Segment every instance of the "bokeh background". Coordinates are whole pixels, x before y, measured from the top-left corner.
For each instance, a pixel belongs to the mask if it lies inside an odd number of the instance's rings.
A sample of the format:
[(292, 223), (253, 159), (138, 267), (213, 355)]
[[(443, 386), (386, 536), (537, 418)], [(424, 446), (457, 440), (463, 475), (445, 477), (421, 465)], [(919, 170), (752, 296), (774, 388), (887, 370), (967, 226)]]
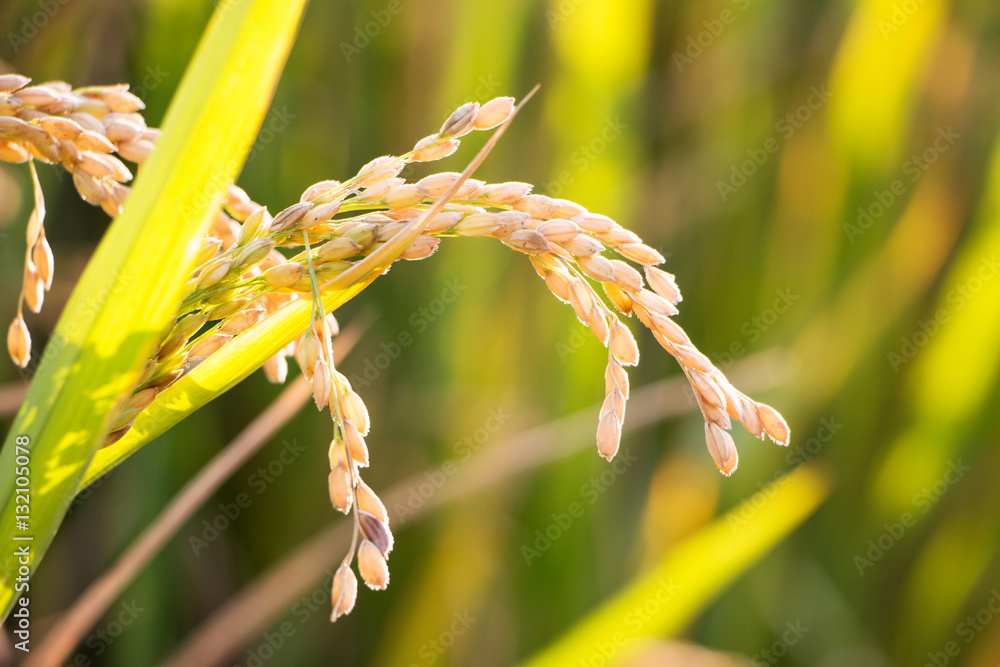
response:
[[(632, 462), (613, 473), (592, 445), (606, 352), (546, 290), (524, 258), (487, 239), (453, 239), (428, 261), (401, 264), (337, 313), (342, 323), (370, 317), (364, 338), (341, 364), (372, 410), (370, 485), (381, 492), (416, 474), (414, 505), (435, 479), (458, 485), (485, 455), (504, 473), (494, 483), (397, 526), (391, 585), (385, 593), (362, 592), (354, 613), (330, 626), (324, 591), (312, 608), (297, 597), (225, 665), (508, 665), (537, 654), (715, 519), (731, 530), (734, 545), (744, 538), (733, 515), (751, 522), (784, 474), (807, 462), (831, 493), (809, 520), (684, 616), (673, 638), (709, 648), (706, 654), (665, 642), (631, 664), (996, 665), (1000, 662), (1000, 454), (996, 397), (1000, 351), (1000, 146), (997, 142), (1000, 9), (984, 0), (712, 0), (708, 2), (635, 0), (374, 0), (312, 3), (240, 185), (274, 211), (291, 203), (314, 181), (349, 176), (372, 157), (404, 151), (462, 103), (542, 88), (477, 175), (490, 181), (521, 180), (614, 217), (663, 252), (686, 297), (676, 320), (737, 385), (782, 410), (793, 430), (788, 451), (735, 430), (742, 465), (729, 480), (719, 475), (705, 450), (701, 423), (684, 393), (657, 394), (621, 445)], [(325, 490), (329, 419), (307, 407), (218, 493), (136, 580), (77, 652), (74, 665), (154, 665), (173, 652), (225, 602), (312, 536), (344, 519), (330, 509)], [(0, 8), (0, 54), (5, 66), (39, 80), (62, 79), (81, 85), (127, 81), (146, 102), (149, 124), (159, 124), (211, 11), (210, 3), (184, 0), (5, 0)], [(191, 476), (280, 392), (258, 373), (139, 452), (77, 502), (34, 581), (32, 613), (39, 633), (112, 561)], [(43, 177), (58, 276), (44, 314), (27, 318), (33, 337), (42, 343), (108, 222), (102, 211), (82, 203), (60, 171), (44, 168)], [(0, 321), (13, 318), (31, 196), (27, 170), (0, 164)], [(643, 357), (632, 388), (677, 378), (678, 368), (647, 333), (638, 332)], [(539, 446), (558, 452), (518, 467), (512, 437), (584, 409), (583, 425), (557, 423)], [(10, 362), (0, 364), (2, 419), (8, 427), (24, 381)], [(205, 532), (242, 494), (252, 501), (218, 533)], [(679, 575), (678, 586), (719, 577), (708, 564)], [(472, 138), (442, 169), (459, 170), (482, 142)], [(557, 518), (575, 502), (585, 509), (566, 527)], [(587, 665), (609, 662), (598, 650)]]

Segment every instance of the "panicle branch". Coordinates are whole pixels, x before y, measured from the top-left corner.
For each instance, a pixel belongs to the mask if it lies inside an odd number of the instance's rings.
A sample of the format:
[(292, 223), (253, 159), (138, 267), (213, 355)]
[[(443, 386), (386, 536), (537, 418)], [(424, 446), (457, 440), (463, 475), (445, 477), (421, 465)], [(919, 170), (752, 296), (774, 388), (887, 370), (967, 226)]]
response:
[[(423, 138), (405, 155), (376, 157), (345, 181), (325, 180), (308, 187), (297, 202), (273, 215), (233, 184), (229, 186), (224, 204), (204, 244), (177, 315), (133, 393), (116, 417), (108, 445), (119, 439), (159, 392), (203, 360), (218, 352), (236, 335), (258, 324), (292, 301), (311, 298), (314, 315), (311, 326), (263, 366), (269, 380), (284, 382), (291, 356), (312, 383), (316, 407), (329, 410), (332, 418), (328, 486), (330, 502), (336, 510), (354, 516), (354, 540), (332, 582), (332, 621), (354, 608), (358, 585), (352, 566), (355, 559), (363, 581), (374, 590), (388, 586), (387, 560), (394, 542), (383, 503), (359, 475), (371, 458), (365, 439), (371, 426), (368, 410), (345, 376), (336, 370), (330, 338), (339, 332), (334, 316), (323, 311), (322, 290), (367, 259), (405, 230), (423, 230), (402, 249), (390, 246), (396, 261), (427, 259), (447, 237), (489, 237), (526, 256), (543, 282), (608, 349), (604, 399), (596, 430), (597, 452), (610, 461), (618, 452), (629, 393), (627, 368), (639, 363), (639, 346), (625, 321), (634, 316), (678, 363), (689, 382), (704, 419), (706, 447), (719, 470), (727, 476), (737, 468), (738, 455), (729, 430), (734, 419), (755, 436), (788, 445), (790, 429), (777, 411), (739, 392), (672, 318), (682, 298), (674, 276), (658, 267), (666, 261), (660, 253), (617, 222), (569, 200), (534, 193), (532, 185), (519, 182), (488, 183), (454, 172), (441, 172), (411, 182), (399, 175), (409, 163), (436, 161), (454, 153), (464, 135), (506, 124), (516, 110), (512, 98), (502, 96), (484, 104), (466, 103), (449, 116), (438, 132)], [(60, 164), (71, 173), (81, 197), (115, 216), (127, 195), (131, 173), (115, 155), (138, 164), (152, 152), (159, 131), (147, 127), (138, 112), (143, 104), (122, 86), (74, 89), (60, 82), (28, 87), (29, 79), (15, 75), (0, 76), (0, 159), (10, 162), (39, 161)], [(44, 203), (35, 177), (36, 208), (29, 223), (23, 302), (36, 312), (50, 283), (53, 260), (43, 231)], [(10, 354), (23, 367), (30, 352), (30, 340), (20, 309), (7, 337)]]

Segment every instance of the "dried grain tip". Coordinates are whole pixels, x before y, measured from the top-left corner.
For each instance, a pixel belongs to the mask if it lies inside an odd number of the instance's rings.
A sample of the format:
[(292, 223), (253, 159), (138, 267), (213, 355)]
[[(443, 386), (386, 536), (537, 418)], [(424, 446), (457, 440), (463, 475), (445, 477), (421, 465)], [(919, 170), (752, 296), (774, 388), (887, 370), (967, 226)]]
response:
[(277, 384), (283, 384), (287, 378), (288, 366), (285, 356), (280, 353), (271, 357), (264, 363), (263, 368), (265, 375), (269, 382)]
[(388, 527), (388, 525), (373, 515), (365, 511), (359, 511), (359, 522), (364, 536), (376, 546), (384, 557), (387, 558), (393, 547), (394, 541), (392, 534)]
[(133, 112), (141, 110), (145, 108), (145, 104), (136, 96), (126, 90), (106, 90), (102, 96), (102, 99), (112, 111), (119, 112)]
[(602, 285), (603, 290), (616, 309), (623, 314), (627, 316), (631, 315), (633, 308), (633, 302), (630, 296), (615, 283), (605, 281)]
[(569, 279), (565, 275), (555, 271), (551, 271), (546, 274), (544, 278), (546, 285), (552, 293), (559, 300), (564, 303), (571, 303), (571, 291)]
[(617, 389), (622, 394), (623, 398), (627, 400), (629, 396), (629, 382), (627, 372), (619, 365), (612, 360), (606, 368), (605, 378), (606, 382), (605, 390), (607, 394)]
[(319, 204), (315, 206), (303, 216), (300, 225), (301, 229), (306, 230), (312, 229), (318, 225), (328, 222), (333, 216), (339, 212), (341, 206), (341, 202), (331, 202), (323, 204)]
[(236, 263), (242, 273), (262, 262), (268, 257), (275, 246), (275, 242), (267, 238), (260, 238), (251, 242), (239, 252), (236, 258)]
[(361, 397), (355, 392), (351, 390), (346, 390), (343, 396), (342, 406), (345, 418), (352, 421), (363, 437), (369, 433), (370, 425), (370, 419), (368, 411)]
[(319, 342), (312, 330), (308, 330), (303, 336), (296, 347), (295, 356), (297, 362), (306, 378), (311, 380), (313, 376), (312, 374), (319, 358)]
[(318, 410), (323, 410), (329, 403), (331, 394), (331, 390), (329, 372), (329, 367), (324, 359), (320, 357), (317, 361), (313, 369), (313, 375), (312, 379), (313, 389), (313, 398)]
[(237, 239), (237, 245), (246, 245), (251, 241), (265, 236), (270, 230), (272, 220), (265, 206), (261, 207), (249, 215), (242, 224), (239, 235)]
[(308, 212), (312, 210), (313, 206), (311, 203), (298, 203), (284, 209), (275, 216), (271, 223), (271, 227), (270, 231), (274, 232), (283, 231), (290, 229), (299, 223)]
[(590, 315), (587, 321), (587, 324), (596, 338), (604, 345), (608, 344), (609, 330), (607, 322), (607, 317), (602, 309), (596, 306), (591, 309)]
[(32, 312), (39, 313), (42, 307), (44, 300), (44, 283), (38, 274), (37, 270), (32, 262), (28, 262), (25, 267), (22, 290), (22, 294), (24, 301)]
[(692, 346), (688, 345), (674, 345), (669, 351), (684, 367), (707, 373), (710, 373), (715, 369), (708, 357)]
[(340, 566), (334, 576), (331, 595), (332, 605), (331, 622), (335, 621), (340, 617), (350, 613), (353, 609), (356, 601), (358, 584), (357, 579), (352, 569), (346, 564)]
[(531, 191), (533, 186), (531, 184), (519, 182), (506, 182), (487, 186), (483, 198), (487, 203), (500, 206), (512, 204), (528, 195)]
[(340, 181), (326, 180), (315, 184), (306, 189), (303, 193), (300, 199), (301, 202), (313, 201), (337, 191), (340, 186)]
[(620, 226), (616, 223), (614, 227), (607, 231), (598, 233), (601, 240), (612, 245), (635, 244), (642, 244), (641, 238), (633, 232)]
[(221, 239), (213, 237), (207, 237), (203, 242), (203, 244), (195, 260), (195, 266), (200, 266), (214, 257), (218, 254), (223, 244)]
[(415, 151), (412, 155), (411, 160), (415, 162), (429, 162), (439, 160), (449, 156), (457, 150), (460, 144), (459, 140), (451, 139), (446, 141), (431, 143), (422, 147), (418, 145)]
[(153, 142), (143, 139), (136, 139), (129, 141), (120, 142), (117, 147), (118, 154), (125, 159), (138, 164), (145, 162), (156, 146)]
[(265, 311), (261, 308), (248, 308), (240, 312), (229, 317), (220, 329), (220, 332), (233, 335), (243, 332), (255, 325), (264, 317)]
[(358, 466), (365, 467), (369, 466), (369, 452), (365, 441), (360, 431), (351, 419), (345, 419), (343, 425), (344, 436), (352, 459)]
[[(328, 486), (330, 499), (333, 507), (346, 515), (350, 510), (352, 505), (352, 497), (350, 479), (347, 466), (340, 462), (335, 465), (328, 476)], [(333, 446), (340, 444), (335, 442)]]
[(550, 242), (563, 244), (570, 241), (579, 236), (582, 230), (572, 221), (564, 219), (551, 219), (540, 224), (536, 229), (541, 234)]
[(480, 106), (477, 102), (469, 102), (458, 108), (444, 123), (439, 133), (442, 138), (451, 138), (461, 136), (472, 130), (479, 110)]
[(40, 117), (37, 122), (49, 135), (55, 138), (63, 140), (72, 140), (79, 136), (83, 131), (82, 127), (74, 121), (66, 118), (56, 116)]
[(760, 439), (764, 439), (765, 433), (764, 429), (756, 408), (756, 403), (744, 395), (740, 394), (738, 396), (740, 404), (740, 421), (748, 432)]
[(782, 416), (773, 408), (768, 405), (761, 403), (755, 403), (756, 411), (765, 432), (779, 445), (785, 446), (789, 443), (790, 437), (790, 430)]
[(597, 445), (600, 455), (609, 461), (613, 459), (619, 448), (621, 436), (621, 424), (617, 416), (613, 410), (609, 410), (602, 414), (599, 423), (597, 433)]
[(557, 217), (558, 213), (558, 205), (553, 199), (544, 195), (530, 194), (519, 199), (511, 204), (514, 209), (526, 213), (531, 217), (544, 220)]
[(615, 277), (615, 281), (624, 289), (636, 292), (643, 290), (643, 283), (641, 275), (632, 267), (623, 261), (615, 259), (610, 261), (612, 265)]
[(640, 290), (632, 295), (633, 300), (648, 311), (667, 317), (675, 316), (679, 311), (670, 301), (655, 293), (647, 290)]
[(12, 359), (19, 367), (24, 368), (27, 366), (30, 357), (31, 343), (31, 338), (25, 323), (19, 315), (11, 324), (8, 331), (7, 341), (8, 351)]
[(360, 254), (363, 249), (361, 245), (349, 238), (336, 238), (322, 245), (317, 254), (317, 259), (321, 261), (333, 261), (345, 259)]
[(14, 74), (5, 74), (0, 76), (0, 92), (9, 92), (17, 90), (26, 86), (30, 83), (31, 79), (22, 75)]
[(23, 105), (39, 108), (48, 108), (61, 100), (61, 96), (59, 92), (45, 85), (37, 85), (22, 89), (13, 96)]
[(666, 261), (661, 254), (652, 248), (642, 243), (633, 243), (631, 244), (624, 244), (617, 247), (617, 251), (623, 256), (640, 264), (647, 265), (652, 265), (661, 264)]
[(513, 232), (502, 241), (507, 245), (513, 249), (526, 254), (539, 254), (546, 253), (551, 251), (549, 244), (544, 236), (535, 230), (526, 229)]
[(227, 343), (231, 336), (220, 334), (215, 334), (196, 343), (191, 349), (188, 355), (188, 360), (193, 362), (202, 360), (210, 356), (219, 350)]
[(473, 125), (474, 129), (481, 131), (488, 130), (498, 126), (508, 119), (513, 111), (515, 100), (511, 97), (498, 97), (486, 103), (481, 107)]
[(382, 200), (386, 207), (393, 209), (398, 209), (407, 208), (423, 201), (424, 196), (416, 185), (410, 184), (397, 186), (385, 194)]
[(51, 289), (53, 277), (53, 272), (54, 260), (51, 248), (46, 238), (42, 236), (35, 245), (32, 251), (32, 258), (35, 265), (39, 278), (44, 284), (45, 291)]
[(423, 195), (429, 198), (435, 198), (443, 194), (454, 182), (460, 175), (456, 172), (444, 172), (425, 177), (415, 184)]
[(738, 463), (738, 457), (735, 445), (729, 433), (713, 422), (705, 421), (705, 432), (707, 447), (716, 465), (724, 475), (729, 476), (736, 470)]
[(131, 141), (140, 137), (143, 131), (147, 129), (144, 120), (140, 114), (128, 113), (112, 112), (100, 120), (107, 138), (113, 142)]
[(577, 317), (582, 323), (587, 324), (591, 311), (595, 306), (594, 299), (590, 287), (584, 280), (577, 278), (571, 278), (568, 284), (569, 300)]
[(609, 260), (599, 254), (594, 254), (593, 256), (577, 258), (577, 263), (581, 271), (589, 277), (600, 282), (605, 283), (613, 281), (614, 277), (614, 272)]
[(358, 508), (372, 515), (381, 521), (388, 525), (389, 521), (387, 511), (383, 503), (374, 492), (364, 481), (359, 478), (356, 490), (357, 496)]
[(215, 285), (221, 281), (229, 272), (232, 266), (232, 260), (228, 258), (219, 258), (208, 265), (203, 269), (199, 277), (196, 289), (206, 289)]
[[(589, 236), (579, 235), (569, 241), (562, 243), (563, 247), (574, 256), (578, 258), (590, 258), (604, 251), (604, 246), (598, 241)], [(601, 257), (605, 261), (609, 261), (605, 258)]]
[(355, 178), (358, 179), (356, 185), (359, 187), (368, 187), (386, 178), (394, 177), (399, 171), (402, 166), (397, 166), (396, 161), (398, 159), (391, 156), (382, 156), (372, 160), (361, 168)]
[(386, 588), (389, 582), (389, 573), (386, 561), (376, 546), (365, 539), (358, 550), (358, 565), (362, 578), (369, 587), (375, 590), (382, 590)]
[(420, 235), (405, 248), (400, 254), (400, 258), (405, 260), (414, 261), (424, 259), (432, 255), (438, 248), (440, 243), (440, 239), (435, 237), (424, 235)]
[(0, 160), (13, 164), (19, 164), (27, 161), (30, 156), (29, 152), (19, 144), (6, 141), (0, 141)]
[(627, 366), (633, 366), (637, 364), (639, 359), (639, 352), (637, 344), (630, 330), (616, 318), (611, 322), (610, 343), (610, 351), (615, 360), (620, 364)]
[(84, 130), (74, 141), (77, 148), (82, 151), (90, 151), (102, 154), (108, 154), (116, 151), (116, 146), (112, 143), (103, 135), (102, 130)]
[(73, 171), (73, 179), (74, 185), (82, 198), (89, 203), (95, 205), (99, 205), (106, 197), (105, 189), (94, 178), (80, 170)]
[(682, 296), (676, 284), (674, 275), (651, 266), (645, 266), (645, 272), (646, 280), (650, 286), (655, 292), (669, 301), (674, 305), (682, 301)]
[(263, 280), (268, 284), (275, 287), (284, 288), (292, 287), (305, 275), (306, 271), (305, 267), (300, 264), (293, 262), (288, 262), (268, 269), (263, 275)]

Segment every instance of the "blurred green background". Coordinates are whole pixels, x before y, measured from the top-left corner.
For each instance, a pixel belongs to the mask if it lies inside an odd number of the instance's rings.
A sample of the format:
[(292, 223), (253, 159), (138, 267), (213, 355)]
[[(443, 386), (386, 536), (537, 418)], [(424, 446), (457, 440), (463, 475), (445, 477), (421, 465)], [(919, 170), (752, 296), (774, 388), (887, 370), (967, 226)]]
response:
[[(675, 657), (678, 646), (653, 646), (629, 664), (998, 665), (1000, 650), (1000, 455), (996, 396), (1000, 353), (1000, 147), (997, 143), (1000, 12), (992, 2), (927, 0), (666, 2), (613, 0), (313, 2), (240, 184), (257, 200), (279, 211), (316, 180), (347, 178), (372, 157), (405, 151), (463, 102), (542, 89), (476, 175), (490, 181), (519, 180), (617, 219), (663, 253), (685, 296), (676, 320), (741, 389), (781, 410), (793, 430), (788, 451), (734, 430), (742, 465), (729, 480), (717, 473), (705, 449), (701, 422), (682, 393), (624, 439), (616, 473), (594, 452), (592, 431), (568, 430), (549, 445), (575, 452), (513, 474), (501, 483), (398, 526), (387, 592), (361, 591), (355, 612), (331, 626), (325, 590), (314, 606), (287, 604), (278, 648), (279, 621), (230, 658), (233, 665), (508, 665), (540, 652), (711, 521), (734, 509), (747, 522), (796, 466), (819, 463), (833, 487), (812, 518), (690, 616), (673, 635), (714, 651)], [(445, 462), (489, 454), (502, 462), (505, 440), (587, 407), (595, 429), (606, 352), (546, 290), (525, 260), (490, 239), (448, 239), (429, 261), (401, 264), (337, 313), (343, 324), (359, 313), (376, 316), (364, 339), (341, 365), (372, 411), (370, 484), (379, 492), (424, 469), (440, 477)], [(309, 537), (343, 518), (331, 511), (325, 490), (330, 419), (307, 407), (217, 494), (140, 576), (83, 644), (72, 665), (154, 665), (165, 658), (221, 604)], [(179, 0), (5, 0), (0, 8), (0, 59), (20, 74), (84, 85), (127, 81), (146, 102), (149, 124), (158, 125), (211, 12), (208, 3)], [(76, 503), (31, 587), (38, 632), (98, 575), (192, 475), (280, 392), (258, 373), (130, 459)], [(102, 211), (80, 202), (64, 172), (43, 168), (57, 280), (43, 314), (26, 318), (39, 347), (108, 222)], [(30, 201), (28, 170), (2, 164), (0, 175), (0, 321), (14, 315)], [(675, 362), (636, 327), (644, 360), (631, 375), (633, 389), (679, 374)], [(11, 363), (1, 363), (3, 421), (8, 427), (23, 379)], [(472, 137), (450, 161), (407, 171), (459, 170), (483, 141)], [(241, 493), (252, 501), (213, 538), (204, 526), (231, 510)], [(568, 526), (559, 518), (574, 502), (585, 508)], [(744, 537), (730, 515), (733, 548)], [(586, 664), (608, 664), (599, 650)], [(413, 344), (393, 346), (405, 332)]]

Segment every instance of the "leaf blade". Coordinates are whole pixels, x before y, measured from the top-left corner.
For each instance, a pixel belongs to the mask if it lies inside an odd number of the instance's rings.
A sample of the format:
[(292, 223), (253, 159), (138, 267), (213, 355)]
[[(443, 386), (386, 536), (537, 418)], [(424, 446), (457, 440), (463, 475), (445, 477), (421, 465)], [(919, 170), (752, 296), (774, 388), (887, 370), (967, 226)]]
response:
[[(16, 535), (14, 441), (21, 435), (31, 439), (31, 527), (35, 541), (29, 569), (33, 571), (55, 533), (89, 463), (106, 432), (115, 407), (133, 387), (144, 362), (175, 311), (201, 240), (221, 201), (225, 188), (242, 164), (263, 118), (293, 39), (306, 0), (235, 0), (218, 5), (164, 122), (158, 146), (138, 176), (124, 211), (112, 224), (80, 280), (64, 312), (0, 456), (0, 496), (5, 502), (0, 518), (0, 535), (10, 540)], [(19, 565), (11, 552), (0, 559), (0, 601), (6, 617), (14, 601), (14, 577)]]
[[(809, 516), (829, 494), (830, 482), (815, 465), (805, 465), (775, 480), (770, 487), (774, 492), (764, 504), (751, 504), (751, 499), (700, 531), (673, 550), (654, 568), (637, 579), (541, 652), (523, 663), (523, 667), (559, 667), (563, 665), (588, 664), (600, 647), (615, 646), (614, 663), (635, 649), (646, 639), (677, 634), (713, 596)], [(655, 612), (645, 605), (652, 600), (658, 602)], [(669, 598), (664, 602), (661, 592), (666, 585)], [(634, 613), (637, 608), (643, 611), (641, 617)], [(754, 513), (747, 520), (745, 511)]]

